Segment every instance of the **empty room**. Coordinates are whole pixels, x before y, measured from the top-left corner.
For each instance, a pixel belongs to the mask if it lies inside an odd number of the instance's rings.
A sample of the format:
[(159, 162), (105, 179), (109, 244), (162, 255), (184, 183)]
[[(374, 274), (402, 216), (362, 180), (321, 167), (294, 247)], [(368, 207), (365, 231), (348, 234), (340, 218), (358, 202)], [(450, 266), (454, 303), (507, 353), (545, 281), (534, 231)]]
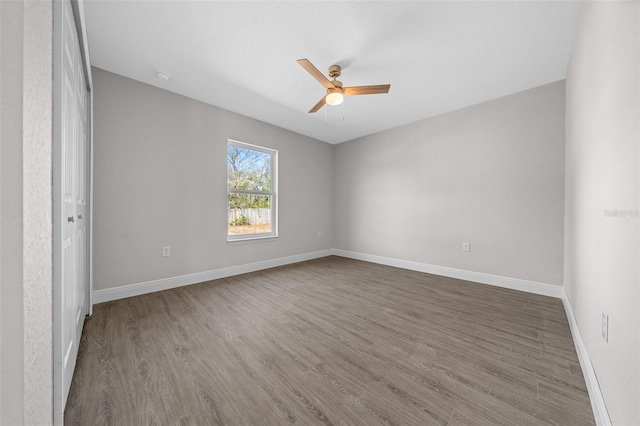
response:
[(232, 1), (30, 0), (0, 2), (0, 165), (0, 425), (165, 425), (640, 425), (640, 1)]

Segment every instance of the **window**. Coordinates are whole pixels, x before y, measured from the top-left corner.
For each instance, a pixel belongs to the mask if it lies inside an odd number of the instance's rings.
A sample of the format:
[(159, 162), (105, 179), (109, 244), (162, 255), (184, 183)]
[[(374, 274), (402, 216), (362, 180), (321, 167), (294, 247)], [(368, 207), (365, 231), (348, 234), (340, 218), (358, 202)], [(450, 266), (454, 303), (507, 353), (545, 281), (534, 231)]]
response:
[(231, 140), (228, 140), (227, 153), (227, 187), (228, 209), (228, 241), (259, 239), (277, 237), (276, 195), (277, 181), (277, 151), (270, 149)]

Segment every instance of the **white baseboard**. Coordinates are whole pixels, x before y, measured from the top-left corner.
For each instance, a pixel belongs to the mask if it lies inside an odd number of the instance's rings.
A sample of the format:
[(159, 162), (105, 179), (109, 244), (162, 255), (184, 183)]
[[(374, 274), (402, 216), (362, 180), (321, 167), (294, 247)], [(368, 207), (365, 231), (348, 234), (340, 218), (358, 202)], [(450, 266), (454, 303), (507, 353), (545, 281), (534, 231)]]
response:
[(597, 377), (580, 332), (578, 326), (572, 307), (565, 289), (563, 288), (561, 297), (569, 323), (574, 343), (578, 357), (585, 380), (596, 424), (600, 426), (610, 426), (611, 422), (601, 390), (598, 382)]
[(92, 291), (92, 302), (96, 304), (145, 294), (198, 283), (261, 270), (285, 265), (333, 255), (332, 249), (325, 250), (295, 255), (224, 268), (195, 273), (174, 277), (166, 278), (101, 290)]
[(301, 254), (201, 272), (126, 285), (108, 289), (92, 291), (92, 303), (96, 304), (149, 293), (251, 272), (333, 255), (427, 273), (475, 282), (558, 298), (562, 298), (563, 288), (559, 286), (459, 269), (405, 260), (361, 253), (338, 249), (329, 249)]
[(380, 256), (361, 253), (338, 249), (334, 249), (333, 254), (339, 256), (395, 267), (448, 277), (522, 291), (530, 293), (558, 298), (562, 298), (563, 287), (556, 285), (547, 284), (514, 278), (505, 277), (489, 274), (458, 269), (399, 259)]

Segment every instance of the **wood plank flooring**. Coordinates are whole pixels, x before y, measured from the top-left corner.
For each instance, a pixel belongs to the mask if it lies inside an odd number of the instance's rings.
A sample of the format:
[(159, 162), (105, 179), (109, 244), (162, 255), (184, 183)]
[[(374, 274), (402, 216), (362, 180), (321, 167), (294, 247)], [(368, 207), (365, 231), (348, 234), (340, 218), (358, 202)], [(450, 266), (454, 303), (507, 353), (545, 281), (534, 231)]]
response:
[(65, 416), (65, 424), (296, 425), (586, 425), (595, 424), (586, 388), (561, 300), (337, 257), (326, 258), (97, 305), (85, 326)]

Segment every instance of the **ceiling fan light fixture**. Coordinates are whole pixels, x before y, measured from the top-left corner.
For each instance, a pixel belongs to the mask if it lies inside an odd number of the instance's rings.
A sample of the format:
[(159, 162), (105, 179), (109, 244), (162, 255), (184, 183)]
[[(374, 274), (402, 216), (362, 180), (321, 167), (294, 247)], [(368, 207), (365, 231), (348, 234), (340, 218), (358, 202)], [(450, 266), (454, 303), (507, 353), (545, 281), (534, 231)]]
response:
[(307, 72), (325, 87), (327, 93), (307, 112), (315, 113), (326, 104), (333, 106), (342, 104), (345, 96), (351, 96), (388, 93), (390, 88), (390, 84), (361, 86), (344, 87), (342, 82), (336, 79), (341, 75), (341, 67), (338, 65), (333, 65), (329, 67), (329, 76), (334, 79), (331, 81), (318, 70), (309, 60), (305, 58), (297, 61)]
[(343, 94), (337, 91), (333, 91), (328, 94), (327, 95), (325, 100), (328, 105), (335, 106), (339, 105), (343, 103), (344, 98)]

